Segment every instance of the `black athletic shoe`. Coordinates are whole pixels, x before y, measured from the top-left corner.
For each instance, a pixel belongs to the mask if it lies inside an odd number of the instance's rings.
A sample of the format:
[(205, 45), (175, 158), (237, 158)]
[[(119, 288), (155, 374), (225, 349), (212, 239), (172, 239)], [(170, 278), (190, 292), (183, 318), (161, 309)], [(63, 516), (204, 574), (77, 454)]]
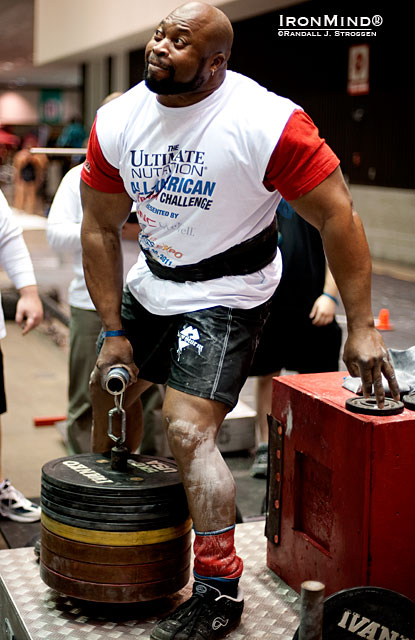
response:
[(177, 609), (156, 625), (150, 636), (152, 640), (215, 640), (222, 638), (238, 625), (243, 611), (244, 604), (241, 589), (238, 593), (238, 599), (223, 595), (215, 588), (197, 581), (193, 585), (193, 596), (181, 605)]

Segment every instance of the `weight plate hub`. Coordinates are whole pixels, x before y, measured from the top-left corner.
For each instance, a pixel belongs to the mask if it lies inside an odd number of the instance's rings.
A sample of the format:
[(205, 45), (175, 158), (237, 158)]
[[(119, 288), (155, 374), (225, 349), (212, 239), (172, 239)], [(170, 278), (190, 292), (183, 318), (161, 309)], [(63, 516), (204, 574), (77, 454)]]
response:
[(346, 409), (352, 412), (366, 415), (385, 416), (397, 415), (403, 412), (404, 408), (404, 403), (385, 397), (384, 406), (381, 410), (377, 405), (376, 397), (372, 396), (368, 398), (356, 397), (347, 399), (345, 405)]
[[(415, 640), (415, 605), (411, 600), (400, 594), (390, 590), (374, 587), (358, 587), (338, 592), (327, 598), (324, 603), (323, 626), (322, 640), (354, 640), (358, 638), (402, 640)], [(293, 640), (299, 640), (299, 630), (297, 630)]]

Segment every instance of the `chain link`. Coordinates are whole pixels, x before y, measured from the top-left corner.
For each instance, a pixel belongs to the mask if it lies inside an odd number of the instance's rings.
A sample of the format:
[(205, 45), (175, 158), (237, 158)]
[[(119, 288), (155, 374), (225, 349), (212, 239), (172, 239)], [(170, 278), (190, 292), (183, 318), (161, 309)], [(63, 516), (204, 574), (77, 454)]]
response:
[[(108, 415), (108, 429), (107, 433), (110, 439), (111, 439), (115, 442), (117, 446), (123, 445), (126, 439), (126, 413), (123, 407), (124, 395), (123, 391), (122, 393), (114, 396), (115, 407), (109, 410)], [(113, 418), (115, 415), (120, 416), (121, 424), (121, 432), (118, 438), (113, 432)]]

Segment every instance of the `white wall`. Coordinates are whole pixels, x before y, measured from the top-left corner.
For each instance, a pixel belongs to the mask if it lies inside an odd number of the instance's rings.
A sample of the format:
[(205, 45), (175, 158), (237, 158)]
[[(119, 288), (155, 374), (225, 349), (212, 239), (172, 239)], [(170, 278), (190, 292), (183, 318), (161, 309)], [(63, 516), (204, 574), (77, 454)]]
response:
[(349, 185), (352, 194), (355, 207), (363, 221), (373, 259), (393, 262), (410, 266), (415, 266), (415, 191), (407, 189), (398, 189), (356, 185)]
[[(60, 60), (73, 61), (85, 61), (92, 56), (109, 55), (119, 52), (143, 47), (159, 21), (184, 1), (180, 0), (160, 0), (153, 2), (141, 0), (35, 0), (34, 27), (34, 63), (41, 64)], [(299, 4), (299, 0), (213, 0), (206, 1), (223, 9), (231, 20), (240, 19), (295, 4)]]

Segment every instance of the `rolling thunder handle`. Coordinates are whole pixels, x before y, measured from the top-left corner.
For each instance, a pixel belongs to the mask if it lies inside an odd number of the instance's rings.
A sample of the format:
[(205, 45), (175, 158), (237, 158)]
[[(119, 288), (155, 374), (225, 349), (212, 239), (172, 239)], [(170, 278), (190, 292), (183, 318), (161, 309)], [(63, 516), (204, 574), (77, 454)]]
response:
[[(129, 374), (126, 368), (122, 367), (113, 367), (108, 373), (105, 379), (105, 388), (107, 392), (114, 396), (115, 407), (108, 412), (108, 437), (115, 442), (115, 446), (111, 450), (111, 466), (113, 470), (123, 471), (127, 470), (128, 457), (129, 451), (125, 445), (126, 435), (126, 414), (123, 405), (124, 392), (127, 387), (129, 380)], [(121, 426), (120, 436), (116, 436), (113, 431), (113, 419), (115, 416), (120, 420)]]
[(124, 393), (129, 381), (129, 375), (128, 370), (124, 367), (112, 367), (109, 371), (105, 379), (105, 387), (106, 391), (112, 395), (116, 396)]

